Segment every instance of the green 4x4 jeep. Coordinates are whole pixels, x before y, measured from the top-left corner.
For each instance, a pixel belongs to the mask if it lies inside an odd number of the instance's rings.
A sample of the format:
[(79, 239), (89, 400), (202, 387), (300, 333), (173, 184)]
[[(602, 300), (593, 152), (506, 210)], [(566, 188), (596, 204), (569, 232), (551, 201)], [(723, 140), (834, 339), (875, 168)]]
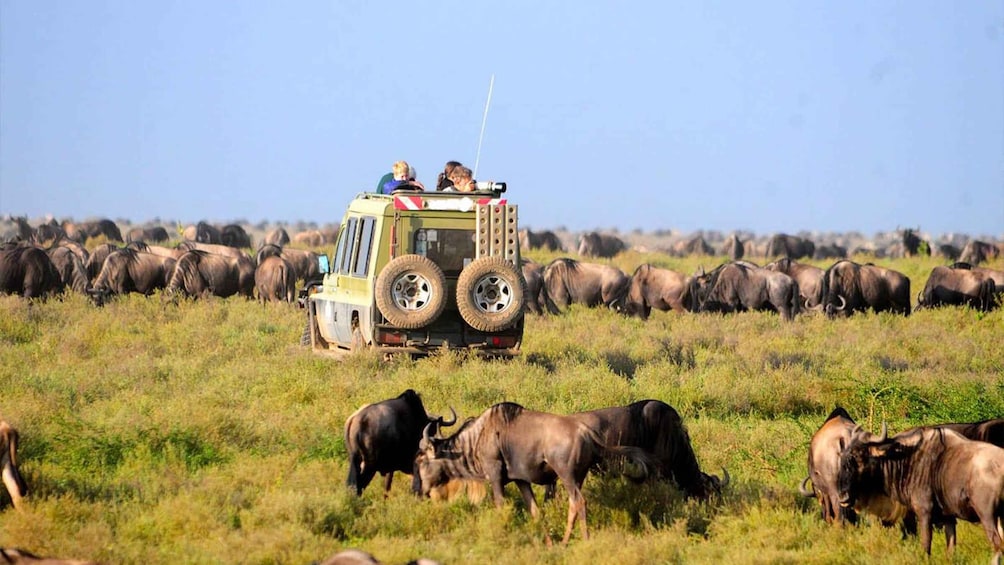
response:
[(389, 195), (362, 193), (353, 198), (341, 223), (333, 265), (320, 283), (309, 284), (301, 294), (308, 318), (301, 342), (317, 350), (353, 351), (366, 348), (422, 354), (441, 349), (470, 349), (490, 355), (513, 355), (519, 351), (523, 334), (526, 287), (520, 268), (517, 207), (502, 199), (505, 183), (478, 183), (484, 190), (468, 193), (444, 192), (399, 192)]

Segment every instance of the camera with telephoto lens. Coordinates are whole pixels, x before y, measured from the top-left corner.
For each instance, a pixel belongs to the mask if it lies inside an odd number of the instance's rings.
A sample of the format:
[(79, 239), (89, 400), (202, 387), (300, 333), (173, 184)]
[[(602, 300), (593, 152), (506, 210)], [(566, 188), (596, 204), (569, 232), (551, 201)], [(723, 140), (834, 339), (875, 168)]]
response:
[(500, 193), (504, 193), (506, 190), (506, 182), (486, 181), (478, 181), (476, 184), (476, 191), (491, 191)]

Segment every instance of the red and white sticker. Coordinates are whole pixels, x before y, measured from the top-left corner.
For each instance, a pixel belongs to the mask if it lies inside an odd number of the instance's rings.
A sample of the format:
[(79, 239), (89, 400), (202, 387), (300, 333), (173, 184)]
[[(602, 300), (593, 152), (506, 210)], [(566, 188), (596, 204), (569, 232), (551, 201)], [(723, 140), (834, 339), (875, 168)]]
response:
[(396, 210), (410, 210), (414, 211), (423, 209), (423, 198), (419, 196), (395, 196), (394, 204)]

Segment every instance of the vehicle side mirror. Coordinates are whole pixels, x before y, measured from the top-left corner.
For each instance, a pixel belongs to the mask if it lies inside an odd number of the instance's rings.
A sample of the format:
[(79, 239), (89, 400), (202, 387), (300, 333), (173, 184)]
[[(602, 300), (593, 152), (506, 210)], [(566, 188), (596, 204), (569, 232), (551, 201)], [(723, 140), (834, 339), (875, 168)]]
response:
[(326, 274), (330, 272), (329, 260), (326, 254), (322, 254), (318, 256), (318, 260), (319, 272), (322, 274)]

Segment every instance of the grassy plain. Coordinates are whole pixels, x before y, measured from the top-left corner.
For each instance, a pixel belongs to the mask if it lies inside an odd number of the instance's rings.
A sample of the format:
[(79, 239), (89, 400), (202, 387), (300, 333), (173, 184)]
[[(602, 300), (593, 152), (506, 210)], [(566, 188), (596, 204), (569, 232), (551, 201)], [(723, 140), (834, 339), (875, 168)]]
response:
[[(456, 354), (386, 362), (366, 353), (340, 362), (312, 354), (297, 345), (304, 322), (303, 312), (287, 305), (263, 305), (239, 299), (170, 302), (163, 297), (125, 296), (98, 310), (80, 296), (31, 304), (16, 297), (0, 297), (0, 414), (21, 431), (21, 469), (31, 489), (26, 511), (0, 510), (0, 546), (17, 546), (45, 555), (95, 559), (104, 563), (311, 563), (349, 546), (365, 549), (389, 564), (426, 556), (446, 563), (914, 563), (925, 560), (917, 541), (869, 521), (860, 527), (832, 528), (821, 523), (815, 502), (798, 496), (810, 436), (837, 403), (870, 428), (887, 421), (892, 431), (926, 423), (1004, 416), (1004, 311), (987, 314), (956, 308), (920, 312), (908, 317), (866, 314), (838, 321), (808, 314), (786, 324), (772, 314), (680, 315), (657, 312), (646, 322), (579, 307), (560, 317), (528, 317), (522, 357), (508, 361), (488, 361)], [(384, 500), (377, 480), (358, 500), (344, 488), (347, 466), (342, 431), (344, 419), (361, 404), (395, 396), (408, 387), (418, 390), (430, 411), (445, 412), (451, 404), (462, 417), (475, 416), (494, 403), (508, 399), (538, 410), (565, 413), (657, 397), (676, 407), (686, 420), (702, 468), (717, 473), (727, 466), (734, 481), (721, 500), (708, 504), (685, 501), (672, 485), (634, 485), (618, 478), (590, 476), (585, 485), (592, 538), (548, 548), (543, 537), (560, 538), (568, 501), (562, 495), (544, 505), (543, 522), (532, 522), (511, 485), (506, 506), (417, 500), (410, 494), (408, 477), (397, 476), (391, 496)], [(932, 563), (983, 563), (990, 557), (986, 538), (978, 527), (960, 523), (958, 549), (949, 561), (942, 536), (936, 532)], [(719, 261), (625, 253), (613, 262), (628, 273), (645, 261), (687, 272)], [(909, 275), (915, 298), (936, 259), (880, 261)], [(554, 256), (534, 255), (542, 263)]]

